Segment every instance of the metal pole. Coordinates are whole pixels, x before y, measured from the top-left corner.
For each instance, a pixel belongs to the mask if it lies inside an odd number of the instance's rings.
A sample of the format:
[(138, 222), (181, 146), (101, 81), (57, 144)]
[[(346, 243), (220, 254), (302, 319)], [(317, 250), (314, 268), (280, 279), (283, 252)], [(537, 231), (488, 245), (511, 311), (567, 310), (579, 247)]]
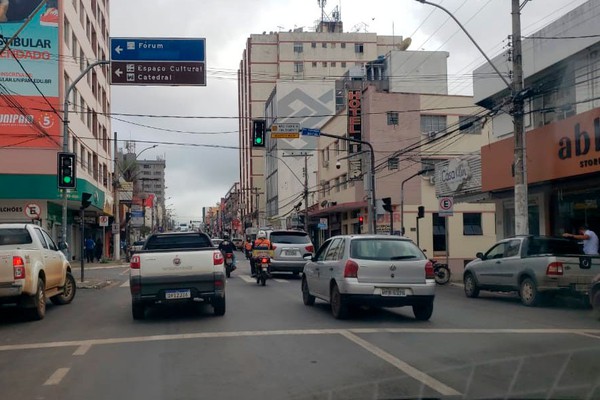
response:
[(520, 8), (520, 0), (512, 0), (512, 33), (513, 55), (513, 86), (512, 90), (513, 98), (514, 152), (515, 186), (514, 191), (515, 213), (515, 235), (525, 235), (529, 233), (528, 220), (528, 192), (525, 154), (526, 150), (524, 126), (524, 101), (522, 96), (523, 86), (522, 52), (521, 37)]
[(449, 243), (450, 245), (449, 238), (449, 217), (445, 217), (445, 228), (446, 254), (446, 265), (448, 266), (448, 270), (450, 268), (449, 265), (449, 254), (450, 250)]
[(80, 273), (80, 277), (82, 283), (84, 280), (84, 258), (86, 254), (85, 253), (85, 230), (84, 226), (85, 220), (85, 210), (82, 206), (80, 209), (81, 219), (80, 229), (81, 235), (81, 252)]
[(420, 247), (420, 243), (419, 226), (420, 225), (419, 222), (420, 219), (417, 215), (416, 222), (416, 238), (417, 246)]
[[(68, 135), (69, 115), (69, 97), (76, 84), (93, 68), (99, 65), (109, 64), (111, 61), (101, 60), (103, 61), (98, 61), (91, 64), (78, 76), (68, 88), (65, 94), (63, 108), (63, 151), (68, 153), (69, 145)], [(67, 244), (67, 230), (68, 196), (67, 190), (63, 189), (62, 221), (62, 241)]]
[(400, 207), (401, 219), (401, 235), (404, 236), (405, 234), (404, 214), (404, 184), (406, 181), (405, 179), (401, 184), (401, 193), (400, 191), (401, 198)]
[(389, 212), (390, 216), (390, 235), (393, 235), (394, 229), (393, 221), (393, 217), (394, 213), (392, 208), (392, 211)]
[(118, 135), (116, 131), (114, 133), (114, 148), (113, 152), (114, 158), (114, 171), (113, 180), (115, 212), (114, 219), (114, 224), (118, 227), (117, 231), (113, 236), (113, 245), (114, 261), (119, 261), (121, 256), (120, 253), (120, 210), (119, 187), (120, 174), (118, 166), (118, 141), (117, 139)]
[(304, 231), (308, 233), (308, 217), (309, 219), (308, 210), (308, 156), (309, 158), (308, 153), (305, 153), (304, 158), (304, 215), (305, 213), (304, 220)]

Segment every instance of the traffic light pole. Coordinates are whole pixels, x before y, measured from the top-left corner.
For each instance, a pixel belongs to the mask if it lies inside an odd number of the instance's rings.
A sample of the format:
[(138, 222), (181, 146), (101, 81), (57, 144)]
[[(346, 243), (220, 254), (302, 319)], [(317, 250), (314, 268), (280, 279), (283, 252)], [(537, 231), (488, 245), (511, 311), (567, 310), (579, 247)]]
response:
[[(69, 139), (68, 135), (69, 125), (69, 97), (76, 85), (90, 70), (99, 65), (105, 65), (110, 63), (110, 61), (102, 60), (90, 64), (69, 86), (64, 96), (63, 113), (63, 152), (69, 152)], [(67, 242), (67, 236), (68, 194), (67, 189), (63, 189), (62, 221), (62, 242), (66, 244)], [(69, 252), (68, 247), (66, 251), (67, 260), (71, 258)], [(77, 167), (75, 164), (73, 167), (75, 172)], [(84, 255), (82, 254), (82, 260)]]

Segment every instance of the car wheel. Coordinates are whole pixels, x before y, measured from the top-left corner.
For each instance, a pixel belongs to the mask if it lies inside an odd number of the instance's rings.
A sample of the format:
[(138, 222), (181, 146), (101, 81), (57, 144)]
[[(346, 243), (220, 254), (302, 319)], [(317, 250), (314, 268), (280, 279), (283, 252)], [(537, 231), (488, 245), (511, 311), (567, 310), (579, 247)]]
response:
[(225, 297), (216, 297), (218, 298), (214, 298), (212, 303), (214, 311), (214, 315), (217, 316), (222, 316), (225, 314), (226, 310), (226, 302)]
[(71, 273), (67, 272), (65, 281), (65, 285), (63, 287), (63, 291), (61, 294), (54, 296), (50, 298), (53, 304), (60, 305), (65, 305), (71, 303), (75, 296), (76, 290), (76, 282), (74, 278)]
[(35, 294), (33, 297), (33, 308), (28, 309), (29, 318), (33, 320), (40, 320), (44, 318), (46, 313), (46, 304), (45, 287), (45, 283), (42, 278), (38, 278), (37, 289)]
[(519, 293), (520, 295), (522, 304), (526, 306), (537, 306), (542, 298), (541, 293), (538, 292), (536, 283), (530, 278), (528, 277), (523, 279), (520, 285)]
[(594, 317), (600, 320), (600, 290), (596, 290), (593, 294), (591, 298), (591, 304), (593, 308)]
[(331, 290), (330, 302), (331, 304), (331, 310), (334, 318), (339, 319), (346, 319), (349, 315), (349, 309), (346, 301), (342, 294), (339, 291), (337, 285), (334, 285)]
[(470, 298), (475, 298), (479, 296), (480, 290), (476, 283), (474, 276), (470, 273), (467, 273), (464, 278), (464, 291), (466, 296)]
[(315, 302), (315, 297), (310, 294), (306, 278), (303, 278), (302, 283), (302, 293), (303, 301), (304, 305), (311, 306), (313, 306)]
[(417, 304), (412, 306), (413, 312), (415, 316), (416, 319), (421, 321), (425, 321), (429, 320), (433, 312), (433, 301), (428, 301), (428, 302)]
[(145, 307), (143, 303), (139, 302), (133, 302), (132, 305), (132, 315), (134, 320), (143, 320), (145, 317)]

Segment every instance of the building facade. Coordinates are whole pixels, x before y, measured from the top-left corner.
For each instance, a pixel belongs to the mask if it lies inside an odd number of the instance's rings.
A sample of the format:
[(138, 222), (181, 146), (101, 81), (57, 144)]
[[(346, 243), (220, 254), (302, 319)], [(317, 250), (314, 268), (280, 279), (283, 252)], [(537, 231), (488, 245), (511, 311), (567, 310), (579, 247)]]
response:
[[(81, 194), (85, 192), (92, 194), (92, 204), (86, 212), (85, 226), (89, 235), (97, 237), (102, 233), (97, 216), (113, 214), (111, 132), (109, 115), (110, 111), (110, 89), (106, 67), (96, 67), (81, 80), (65, 99), (68, 88), (87, 66), (88, 60), (104, 60), (108, 58), (109, 22), (109, 0), (57, 1), (58, 9), (49, 1), (37, 14), (31, 15), (40, 2), (32, 0), (10, 6), (7, 22), (1, 23), (4, 37), (9, 38), (19, 30), (29, 15), (33, 16), (29, 22), (0, 56), (0, 186), (12, 189), (0, 191), (0, 222), (34, 221), (48, 229), (55, 240), (60, 240), (62, 227), (62, 193), (57, 188), (57, 153), (65, 149), (76, 154), (77, 190), (68, 190), (67, 240), (70, 244), (71, 256), (79, 257), (79, 233)], [(63, 105), (66, 99), (69, 107), (69, 128), (66, 138), (63, 134)], [(109, 243), (108, 234), (103, 243)]]

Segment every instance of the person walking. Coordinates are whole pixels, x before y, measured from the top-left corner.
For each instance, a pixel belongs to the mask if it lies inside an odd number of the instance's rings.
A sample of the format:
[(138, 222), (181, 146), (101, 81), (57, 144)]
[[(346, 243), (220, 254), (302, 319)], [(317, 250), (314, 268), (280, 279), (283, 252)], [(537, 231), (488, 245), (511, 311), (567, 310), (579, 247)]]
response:
[(599, 255), (599, 239), (595, 232), (589, 229), (588, 225), (583, 225), (579, 227), (578, 234), (563, 233), (563, 237), (570, 238), (583, 241), (583, 252), (588, 255)]
[(95, 244), (94, 240), (90, 237), (88, 237), (85, 241), (85, 256), (88, 263), (92, 263), (94, 258), (94, 250)]
[(95, 257), (99, 263), (101, 261), (103, 254), (103, 243), (101, 238), (99, 237), (98, 237), (95, 243)]

